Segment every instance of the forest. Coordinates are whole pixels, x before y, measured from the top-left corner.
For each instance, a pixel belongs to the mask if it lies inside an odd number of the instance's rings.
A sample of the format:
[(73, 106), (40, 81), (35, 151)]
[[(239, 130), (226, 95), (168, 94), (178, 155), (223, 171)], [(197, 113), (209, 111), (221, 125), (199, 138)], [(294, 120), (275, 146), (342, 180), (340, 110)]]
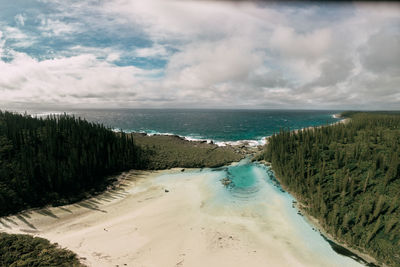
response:
[(379, 262), (394, 266), (400, 266), (400, 122), (400, 114), (391, 113), (363, 112), (344, 112), (341, 117), (351, 118), (349, 122), (315, 128), (310, 128), (295, 132), (284, 129), (270, 138), (267, 146), (261, 157), (272, 164), (272, 168), (278, 179), (286, 189), (298, 198), (305, 208), (307, 213), (318, 219), (325, 230), (339, 241), (375, 257)]
[(138, 167), (143, 164), (140, 160), (141, 151), (134, 143), (132, 135), (121, 133), (117, 134), (102, 125), (91, 123), (81, 119), (66, 115), (51, 115), (46, 118), (34, 118), (30, 116), (0, 111), (0, 216), (17, 212), (23, 209), (51, 204), (59, 205), (79, 200), (88, 193), (94, 192), (106, 184), (109, 176), (118, 172)]
[(38, 118), (4, 111), (0, 111), (0, 216), (11, 214), (28, 208), (41, 207), (49, 204), (56, 205), (61, 205), (75, 202), (105, 189), (114, 179), (115, 174), (131, 169), (144, 169), (149, 170), (174, 168), (172, 167), (195, 168), (222, 166), (241, 159), (243, 155), (236, 153), (233, 148), (226, 148), (201, 142), (191, 142), (176, 136), (147, 136), (140, 134), (129, 134), (122, 132), (115, 132), (103, 125), (89, 122), (83, 119), (67, 115), (51, 115), (45, 118)]

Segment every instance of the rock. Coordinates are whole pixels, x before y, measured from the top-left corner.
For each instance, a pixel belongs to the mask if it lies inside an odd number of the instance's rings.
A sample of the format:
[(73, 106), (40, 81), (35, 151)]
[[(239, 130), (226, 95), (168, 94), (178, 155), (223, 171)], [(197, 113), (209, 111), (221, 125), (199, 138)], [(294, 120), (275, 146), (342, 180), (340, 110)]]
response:
[(223, 185), (227, 186), (233, 182), (228, 178), (226, 177), (220, 180)]
[(303, 216), (303, 215), (299, 210), (297, 213), (298, 215)]
[(167, 189), (165, 189), (165, 192), (168, 193), (170, 191)]
[(133, 135), (136, 136), (134, 135), (139, 136), (147, 136), (147, 133), (138, 132), (135, 132), (131, 134)]

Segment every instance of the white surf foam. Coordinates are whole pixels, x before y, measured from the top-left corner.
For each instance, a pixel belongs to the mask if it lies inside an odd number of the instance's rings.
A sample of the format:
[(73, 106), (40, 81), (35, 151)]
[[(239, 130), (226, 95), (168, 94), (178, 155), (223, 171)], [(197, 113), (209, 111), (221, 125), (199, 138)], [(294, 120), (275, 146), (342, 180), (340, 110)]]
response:
[(258, 140), (247, 140), (229, 141), (218, 141), (214, 143), (218, 145), (219, 146), (228, 146), (226, 145), (237, 146), (243, 145), (247, 146), (254, 147), (261, 145), (261, 146), (266, 144), (266, 138), (268, 137), (264, 137)]
[[(138, 133), (147, 134), (148, 136), (161, 135), (172, 136), (174, 135), (184, 139), (188, 141), (207, 142), (205, 143), (211, 144), (212, 143), (217, 145), (218, 146), (238, 146), (243, 145), (247, 146), (254, 147), (261, 145), (261, 146), (266, 144), (266, 138), (268, 137), (262, 137), (261, 139), (257, 140), (245, 140), (229, 141), (225, 141), (202, 138), (201, 136), (184, 136), (172, 133), (164, 132), (160, 132), (152, 130), (123, 130), (123, 132), (128, 133)], [(119, 132), (122, 130), (120, 129), (111, 129), (115, 132)]]

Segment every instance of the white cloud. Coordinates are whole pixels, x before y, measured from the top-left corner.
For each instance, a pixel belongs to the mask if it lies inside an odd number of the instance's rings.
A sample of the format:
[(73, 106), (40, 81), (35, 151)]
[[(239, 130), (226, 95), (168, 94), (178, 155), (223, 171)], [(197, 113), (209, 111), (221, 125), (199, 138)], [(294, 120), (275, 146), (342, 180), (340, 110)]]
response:
[(23, 14), (17, 14), (14, 18), (16, 23), (17, 23), (18, 26), (24, 26), (25, 24), (25, 18)]
[(104, 62), (97, 60), (95, 56), (89, 54), (85, 54), (78, 56), (39, 61), (30, 57), (23, 53), (13, 52), (14, 59), (8, 63), (0, 61), (0, 89), (3, 103), (40, 102), (44, 104), (56, 103), (61, 104), (65, 103), (74, 104), (78, 103), (83, 104), (93, 104), (112, 101), (117, 104), (121, 102), (125, 104), (135, 100), (137, 96), (143, 97), (150, 96), (141, 86), (141, 77), (148, 75), (152, 75), (153, 71), (146, 71), (133, 67), (120, 67)]
[(136, 57), (153, 58), (155, 57), (160, 58), (164, 58), (168, 56), (169, 54), (167, 50), (164, 46), (160, 45), (154, 45), (151, 47), (139, 48), (135, 49), (134, 54)]
[(303, 59), (307, 61), (313, 61), (318, 60), (328, 52), (331, 47), (331, 31), (325, 28), (316, 30), (305, 34), (296, 33), (294, 29), (289, 27), (280, 26), (280, 27), (275, 28), (270, 40), (270, 44), (271, 48), (279, 52), (281, 57), (294, 59), (299, 58)]
[(5, 39), (3, 37), (3, 33), (4, 32), (0, 31), (0, 58), (3, 57), (4, 51)]
[[(60, 13), (40, 17), (42, 24), (39, 28), (45, 37), (64, 38), (96, 28), (120, 38), (126, 34), (146, 40), (147, 47), (133, 43), (117, 43), (122, 39), (111, 40), (109, 46), (86, 46), (78, 41), (67, 50), (59, 51), (59, 57), (44, 61), (37, 61), (26, 55), (16, 53), (13, 62), (0, 62), (1, 70), (8, 75), (0, 77), (0, 90), (4, 90), (8, 100), (28, 101), (34, 99), (46, 102), (120, 104), (127, 106), (174, 106), (199, 107), (226, 105), (232, 107), (240, 105), (249, 107), (346, 108), (353, 107), (400, 108), (398, 88), (400, 73), (398, 65), (400, 9), (398, 4), (376, 4), (313, 5), (309, 6), (264, 4), (260, 2), (194, 1), (173, 1), (151, 0), (143, 1), (113, 0), (109, 1), (82, 1), (69, 5), (62, 1), (52, 2)], [(161, 69), (155, 63), (154, 70), (145, 70), (135, 67), (121, 67), (113, 64), (127, 56), (151, 66), (155, 58), (167, 61), (166, 66)], [(21, 28), (3, 28), (3, 43), (0, 47), (1, 54), (6, 39), (28, 40)], [(60, 18), (74, 14), (75, 23), (67, 23)]]
[(28, 39), (28, 38), (27, 34), (26, 34), (18, 28), (14, 27), (5, 26), (4, 28), (5, 38), (10, 39), (16, 40), (21, 39)]
[(35, 43), (36, 39), (35, 37), (30, 36), (21, 30), (20, 28), (7, 26), (1, 26), (0, 24), (0, 30), (2, 30), (4, 40), (10, 40), (13, 42), (13, 46), (16, 47), (22, 47), (22, 48), (31, 46)]
[(270, 27), (282, 18), (280, 14), (270, 9), (259, 9), (252, 3), (239, 3), (235, 4), (219, 2), (181, 1), (166, 1), (160, 0), (138, 1), (116, 0), (105, 3), (104, 10), (112, 15), (118, 14), (119, 18), (124, 22), (128, 21), (141, 26), (152, 38), (159, 39), (169, 39), (190, 40), (194, 37), (211, 38), (218, 38), (220, 34), (231, 34), (235, 32), (245, 33), (251, 31), (255, 25)]
[(112, 47), (104, 48), (94, 47), (82, 46), (78, 45), (76, 46), (70, 47), (69, 51), (65, 51), (62, 56), (71, 56), (83, 54), (89, 54), (95, 56), (97, 59), (104, 60), (107, 62), (112, 63), (120, 60), (122, 55), (122, 51), (121, 51), (116, 48)]
[(194, 44), (190, 44), (179, 52), (171, 56), (167, 69), (167, 79), (173, 84), (180, 87), (184, 90), (187, 88), (198, 88), (203, 90), (215, 84), (231, 81), (240, 81), (246, 79), (252, 70), (262, 65), (263, 54), (252, 50), (251, 44), (238, 39), (235, 40), (230, 39), (222, 41)]
[(376, 34), (372, 35), (365, 44), (360, 48), (360, 52), (361, 60), (366, 69), (370, 70), (370, 71), (383, 74), (387, 73), (393, 75), (400, 75), (400, 34), (395, 32), (385, 31), (381, 31)]
[(107, 59), (106, 57), (106, 61), (111, 62), (116, 61), (120, 59), (120, 54), (118, 53), (114, 53), (116, 52), (108, 54)]
[(42, 15), (40, 16), (39, 17), (41, 26), (39, 28), (40, 32), (41, 30), (42, 35), (49, 36), (58, 36), (71, 34), (76, 33), (78, 33), (82, 31), (84, 26), (79, 23), (76, 22), (72, 23), (73, 22), (67, 23), (55, 18), (49, 18), (43, 15)]

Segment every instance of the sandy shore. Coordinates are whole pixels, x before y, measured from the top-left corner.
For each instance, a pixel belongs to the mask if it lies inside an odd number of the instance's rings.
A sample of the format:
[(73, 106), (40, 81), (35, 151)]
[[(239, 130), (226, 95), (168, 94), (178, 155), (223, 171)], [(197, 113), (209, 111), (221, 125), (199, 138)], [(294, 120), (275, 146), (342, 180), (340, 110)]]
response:
[[(301, 203), (294, 204), (307, 219), (316, 229), (331, 240), (352, 252), (369, 263), (378, 264), (375, 258), (365, 253), (358, 250), (339, 240), (327, 232), (325, 230), (320, 223), (318, 219), (310, 215)], [(341, 120), (331, 124), (332, 125), (341, 124), (346, 124), (350, 122), (351, 118), (342, 118), (340, 114), (334, 114), (333, 117), (336, 118), (341, 118)], [(287, 191), (291, 193), (294, 197), (299, 198), (296, 194), (290, 190), (281, 183), (282, 188)], [(309, 127), (298, 130), (293, 131), (296, 132), (308, 129), (318, 128), (323, 126), (319, 126), (315, 127)], [(259, 162), (267, 166), (271, 166), (271, 163), (263, 160)], [(279, 177), (275, 177), (279, 180)], [(387, 265), (382, 265), (385, 266)]]
[[(12, 233), (26, 233), (46, 238), (76, 252), (83, 262), (89, 266), (217, 266), (230, 266), (338, 266), (309, 250), (305, 249), (307, 245), (301, 242), (292, 226), (281, 210), (285, 209), (279, 201), (270, 199), (271, 206), (263, 218), (259, 218), (256, 209), (226, 208), (209, 201), (212, 193), (207, 189), (207, 175), (215, 175), (211, 173), (185, 171), (181, 173), (180, 169), (166, 171), (150, 172), (133, 171), (123, 174), (118, 188), (88, 200), (69, 205), (29, 211), (0, 219), (0, 230)], [(163, 179), (163, 174), (180, 174), (175, 179)], [(265, 206), (255, 207), (263, 212)]]
[[(325, 236), (331, 240), (355, 254), (369, 263), (372, 263), (376, 265), (380, 264), (376, 261), (376, 259), (369, 255), (351, 247), (347, 244), (343, 242), (340, 241), (332, 235), (325, 231), (325, 230), (320, 223), (320, 221), (316, 218), (308, 214), (307, 210), (298, 203), (297, 202), (296, 206), (302, 213), (312, 225), (314, 225), (316, 229), (320, 232)], [(381, 266), (385, 267), (388, 266), (384, 264)]]

